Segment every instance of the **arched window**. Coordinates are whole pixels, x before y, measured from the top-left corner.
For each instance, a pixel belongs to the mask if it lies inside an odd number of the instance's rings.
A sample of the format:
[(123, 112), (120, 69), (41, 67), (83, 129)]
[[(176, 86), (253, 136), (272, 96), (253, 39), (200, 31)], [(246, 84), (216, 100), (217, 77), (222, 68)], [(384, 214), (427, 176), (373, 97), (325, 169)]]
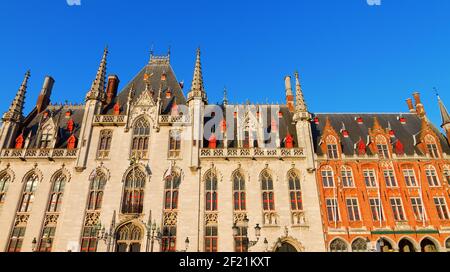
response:
[(432, 166), (430, 165), (426, 167), (425, 171), (428, 183), (430, 187), (436, 187), (440, 185), (440, 183), (437, 174), (436, 169)]
[(100, 133), (99, 145), (97, 154), (97, 158), (100, 159), (108, 158), (111, 146), (113, 131), (111, 130), (102, 130)]
[(63, 195), (66, 182), (67, 182), (67, 176), (61, 173), (59, 174), (58, 174), (53, 182), (50, 193), (50, 198), (48, 206), (47, 212), (59, 212), (62, 204)]
[(245, 179), (241, 172), (240, 171), (236, 171), (233, 176), (233, 196), (234, 210), (237, 211), (245, 211), (246, 209), (246, 198), (245, 183)]
[(122, 205), (122, 214), (138, 214), (142, 213), (143, 209), (144, 192), (146, 179), (146, 175), (138, 167), (134, 167), (128, 174), (125, 181), (123, 198)]
[(90, 186), (88, 201), (88, 210), (92, 211), (96, 210), (100, 210), (102, 206), (102, 202), (104, 193), (104, 189), (106, 184), (106, 177), (104, 173), (100, 171), (98, 171), (95, 176), (93, 180), (91, 181)]
[(347, 247), (347, 243), (340, 239), (336, 239), (332, 241), (330, 245), (330, 251), (333, 252), (346, 252), (348, 251)]
[(327, 154), (329, 159), (337, 159), (339, 156), (337, 142), (336, 138), (333, 136), (329, 136), (326, 138), (327, 150)]
[(299, 211), (303, 210), (302, 196), (300, 180), (299, 176), (293, 171), (290, 171), (288, 174), (289, 189), (290, 193), (291, 209), (293, 211)]
[(19, 206), (19, 212), (30, 212), (34, 199), (34, 194), (37, 188), (39, 180), (39, 178), (37, 174), (33, 172), (33, 173), (29, 174), (25, 181), (26, 183), (24, 187), (22, 195), (21, 202)]
[(322, 179), (322, 183), (324, 188), (333, 188), (334, 186), (334, 174), (332, 168), (329, 166), (327, 166), (322, 168), (321, 173)]
[(444, 165), (444, 169), (443, 174), (444, 178), (448, 184), (449, 186), (450, 184), (450, 166), (446, 165), (445, 167)]
[(446, 246), (447, 251), (450, 251), (450, 238), (448, 238), (445, 243), (445, 248)]
[(436, 139), (432, 136), (428, 134), (429, 135), (425, 136), (425, 142), (427, 150), (427, 153), (433, 158), (439, 158), (439, 153), (438, 148), (436, 143)]
[(351, 188), (355, 187), (354, 181), (353, 178), (352, 170), (351, 168), (347, 166), (343, 166), (341, 169), (341, 175), (343, 186), (344, 187)]
[(165, 195), (164, 206), (166, 210), (174, 210), (178, 209), (178, 205), (179, 189), (181, 182), (181, 176), (175, 171), (173, 171), (172, 174), (165, 179)]
[(274, 211), (275, 209), (273, 182), (272, 176), (270, 174), (267, 170), (264, 170), (261, 174), (260, 178), (261, 180), (262, 197), (263, 203), (263, 210), (266, 211)]
[(389, 151), (386, 138), (384, 136), (378, 135), (375, 140), (376, 142), (377, 152), (379, 156), (379, 158), (385, 159), (390, 157), (389, 155)]
[(352, 251), (355, 252), (366, 252), (367, 250), (367, 244), (366, 240), (365, 240), (361, 238), (357, 238), (352, 244)]
[(139, 119), (138, 119), (134, 125), (133, 130), (132, 153), (132, 157), (137, 157), (142, 159), (146, 159), (148, 157), (148, 153), (150, 133), (150, 125), (148, 121), (144, 118), (143, 117)]
[(10, 175), (6, 173), (2, 173), (1, 175), (0, 173), (0, 204), (4, 203), (6, 197), (7, 189), (8, 191), (9, 182), (11, 181), (11, 177)]
[(211, 171), (210, 171), (206, 174), (205, 181), (205, 200), (206, 198), (205, 209), (207, 211), (217, 211), (218, 207), (218, 191), (217, 193), (218, 182), (216, 174)]
[(143, 237), (142, 230), (137, 226), (132, 223), (128, 223), (120, 228), (117, 232), (116, 237), (116, 252), (140, 252), (141, 245), (141, 241)]

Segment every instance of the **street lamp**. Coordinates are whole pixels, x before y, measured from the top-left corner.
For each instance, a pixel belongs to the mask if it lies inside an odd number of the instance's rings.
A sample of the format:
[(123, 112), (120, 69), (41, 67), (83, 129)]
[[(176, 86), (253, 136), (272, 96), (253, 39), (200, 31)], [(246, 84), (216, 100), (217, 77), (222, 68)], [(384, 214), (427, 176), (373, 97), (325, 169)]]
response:
[(162, 239), (162, 234), (159, 227), (157, 227), (155, 220), (152, 225), (148, 224), (147, 226), (148, 230), (147, 234), (151, 241), (151, 252), (155, 251), (154, 250), (154, 242), (156, 239), (159, 243)]
[(264, 238), (265, 252), (269, 251), (268, 250), (268, 245), (269, 243), (267, 239), (265, 238)]
[(257, 244), (260, 238), (261, 234), (261, 227), (257, 223), (255, 227), (254, 226), (256, 239), (255, 241), (250, 241), (248, 237), (248, 234), (249, 220), (246, 214), (245, 216), (241, 223), (241, 228), (246, 231), (240, 231), (242, 230), (238, 227), (236, 222), (234, 223), (232, 228), (234, 237), (244, 234), (241, 232), (244, 232), (245, 236), (245, 242), (247, 246), (247, 250)]
[(111, 240), (110, 238), (113, 236), (112, 231), (113, 230), (106, 231), (106, 230), (105, 226), (101, 226), (103, 225), (99, 222), (94, 227), (94, 235), (96, 236), (97, 240), (104, 241), (107, 246), (107, 250), (109, 253)]

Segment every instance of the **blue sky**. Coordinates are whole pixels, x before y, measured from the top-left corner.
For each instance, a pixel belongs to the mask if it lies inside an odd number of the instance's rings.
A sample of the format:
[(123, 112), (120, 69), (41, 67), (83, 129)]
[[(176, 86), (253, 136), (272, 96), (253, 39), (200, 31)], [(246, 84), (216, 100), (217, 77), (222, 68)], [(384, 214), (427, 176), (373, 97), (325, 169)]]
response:
[(284, 76), (299, 71), (309, 110), (313, 112), (395, 112), (406, 111), (405, 99), (414, 91), (420, 91), (428, 114), (434, 123), (441, 124), (433, 87), (437, 87), (443, 100), (450, 108), (450, 0), (382, 0), (382, 6), (368, 6), (365, 0), (348, 0), (242, 1), (234, 0), (220, 1), (86, 0), (81, 0), (82, 6), (68, 6), (65, 0), (3, 0), (0, 12), (0, 68), (3, 101), (0, 105), (1, 113), (7, 109), (27, 69), (31, 69), (32, 73), (27, 101), (27, 112), (34, 105), (45, 75), (52, 75), (56, 80), (52, 102), (82, 102), (95, 74), (105, 44), (110, 48), (108, 72), (120, 75), (122, 87), (145, 65), (152, 45), (156, 54), (165, 54), (168, 47), (172, 47), (172, 65), (179, 80), (183, 80), (190, 86), (194, 64), (196, 47), (201, 45), (204, 79), (210, 102), (221, 101), (223, 88), (227, 85), (230, 102), (243, 102), (248, 99), (254, 102), (284, 102)]

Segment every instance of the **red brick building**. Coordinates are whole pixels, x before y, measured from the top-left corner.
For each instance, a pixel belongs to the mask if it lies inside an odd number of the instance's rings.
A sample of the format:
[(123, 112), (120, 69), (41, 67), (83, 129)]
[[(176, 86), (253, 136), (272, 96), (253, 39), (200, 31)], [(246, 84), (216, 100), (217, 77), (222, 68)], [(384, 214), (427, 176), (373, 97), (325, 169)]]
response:
[(315, 114), (312, 125), (317, 159), (317, 177), (325, 236), (325, 241), (328, 251), (361, 251), (372, 250), (409, 252), (414, 251), (443, 251), (450, 250), (450, 215), (449, 211), (450, 195), (450, 148), (448, 138), (450, 131), (450, 117), (442, 101), (438, 99), (443, 121), (442, 127), (448, 136), (443, 135), (428, 119), (418, 93), (414, 93), (415, 103), (409, 98), (407, 102), (410, 112), (401, 114)]

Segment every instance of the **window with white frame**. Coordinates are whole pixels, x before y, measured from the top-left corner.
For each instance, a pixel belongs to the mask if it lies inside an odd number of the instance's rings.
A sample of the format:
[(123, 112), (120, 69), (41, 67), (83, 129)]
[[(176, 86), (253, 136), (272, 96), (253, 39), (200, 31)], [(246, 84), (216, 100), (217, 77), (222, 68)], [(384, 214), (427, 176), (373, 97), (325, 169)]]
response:
[(402, 204), (402, 202), (401, 198), (391, 198), (390, 200), (391, 206), (393, 213), (395, 221), (404, 221), (406, 220), (405, 215)]
[(347, 209), (350, 222), (351, 221), (359, 221), (361, 220), (360, 215), (358, 203), (358, 199), (356, 198), (347, 198), (346, 201)]
[(341, 175), (343, 186), (348, 188), (352, 188), (355, 186), (353, 178), (352, 169), (349, 167), (344, 166), (341, 170)]
[(432, 166), (427, 166), (425, 170), (427, 180), (430, 187), (438, 187), (440, 184), (437, 174), (436, 169)]
[(333, 188), (334, 186), (334, 182), (333, 171), (331, 167), (324, 167), (321, 172), (322, 178), (322, 183), (324, 188)]
[(425, 138), (425, 142), (427, 149), (428, 154), (433, 158), (439, 158), (439, 153), (438, 148), (436, 143), (436, 139), (432, 136), (431, 135), (427, 135)]
[(374, 169), (364, 169), (363, 172), (364, 179), (366, 186), (366, 187), (371, 188), (377, 187), (376, 178), (376, 174)]
[(328, 136), (326, 140), (327, 144), (327, 152), (328, 158), (333, 159), (338, 159), (339, 157), (337, 142), (336, 138), (333, 136)]
[(434, 201), (438, 214), (439, 218), (442, 220), (448, 220), (450, 219), (449, 216), (447, 205), (444, 197), (436, 197), (435, 196)]
[(369, 201), (370, 206), (371, 210), (372, 216), (373, 221), (379, 221), (383, 219), (383, 212), (382, 208), (380, 204), (380, 199), (378, 198), (370, 198)]
[(444, 178), (449, 186), (450, 184), (450, 166), (446, 165), (445, 167), (444, 165), (444, 169), (443, 174)]
[(376, 140), (377, 152), (380, 158), (385, 158), (385, 159), (390, 157), (389, 155), (389, 151), (387, 143), (386, 138), (380, 135), (376, 137)]
[(424, 212), (423, 208), (422, 199), (419, 197), (412, 197), (411, 199), (411, 203), (413, 210), (415, 218), (418, 221), (422, 221), (424, 218)]
[(414, 169), (410, 168), (405, 168), (407, 169), (403, 169), (403, 173), (406, 184), (409, 187), (416, 187), (417, 185), (415, 173)]
[(326, 200), (326, 204), (328, 220), (330, 222), (339, 222), (340, 220), (339, 208), (338, 206), (337, 199), (333, 198), (329, 198), (327, 199)]
[(391, 169), (386, 169), (383, 171), (385, 182), (387, 187), (397, 187), (397, 183), (394, 171)]

